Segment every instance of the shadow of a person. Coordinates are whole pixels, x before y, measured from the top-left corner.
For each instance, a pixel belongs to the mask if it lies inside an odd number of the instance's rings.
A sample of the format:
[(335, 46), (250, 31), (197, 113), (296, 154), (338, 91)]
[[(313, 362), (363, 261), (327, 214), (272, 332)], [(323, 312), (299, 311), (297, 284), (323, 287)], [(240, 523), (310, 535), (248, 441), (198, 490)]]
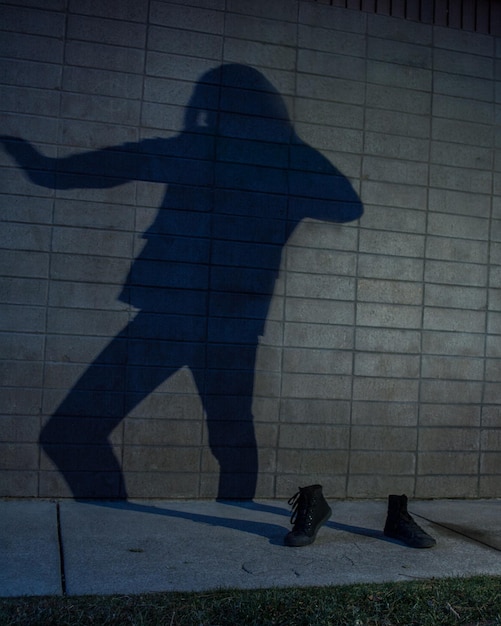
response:
[(202, 75), (185, 110), (184, 130), (173, 138), (155, 138), (54, 159), (46, 157), (21, 138), (3, 137), (4, 146), (35, 184), (57, 189), (84, 188), (110, 188), (132, 180), (163, 182), (168, 187), (157, 217), (144, 235), (146, 244), (132, 265), (121, 298), (141, 311), (102, 351), (75, 384), (39, 434), (40, 445), (60, 471), (76, 498), (128, 498), (121, 467), (108, 440), (111, 432), (134, 407), (181, 367), (190, 367), (206, 414), (210, 448), (220, 466), (218, 498), (253, 499), (256, 489), (258, 458), (252, 411), (255, 363), (258, 338), (262, 334), (285, 243), (303, 217), (342, 223), (361, 217), (363, 205), (349, 182), (325, 157), (302, 141), (293, 130), (283, 98), (260, 72), (245, 65), (222, 65)]

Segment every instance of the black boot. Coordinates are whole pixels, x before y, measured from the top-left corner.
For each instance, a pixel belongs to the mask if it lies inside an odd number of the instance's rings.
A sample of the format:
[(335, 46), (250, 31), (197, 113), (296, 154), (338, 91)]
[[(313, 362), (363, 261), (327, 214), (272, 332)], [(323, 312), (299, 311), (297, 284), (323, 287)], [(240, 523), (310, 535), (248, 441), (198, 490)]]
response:
[(436, 540), (425, 532), (413, 519), (407, 511), (407, 495), (390, 495), (388, 499), (388, 511), (384, 531), (385, 536), (400, 540), (410, 547), (419, 548), (428, 548), (436, 545)]
[(331, 509), (324, 498), (321, 485), (314, 485), (302, 488), (287, 502), (293, 507), (290, 520), (293, 525), (293, 529), (286, 536), (284, 541), (285, 545), (293, 547), (299, 547), (308, 545), (314, 542), (319, 528), (328, 520), (332, 513)]

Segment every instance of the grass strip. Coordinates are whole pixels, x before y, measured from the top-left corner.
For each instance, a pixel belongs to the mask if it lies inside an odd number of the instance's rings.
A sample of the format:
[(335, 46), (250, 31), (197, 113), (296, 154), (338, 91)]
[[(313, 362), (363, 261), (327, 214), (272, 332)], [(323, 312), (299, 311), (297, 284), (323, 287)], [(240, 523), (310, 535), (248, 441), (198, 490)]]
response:
[(411, 626), (461, 625), (468, 626), (501, 626), (501, 577), (478, 576), (469, 578), (436, 579), (397, 583), (348, 585), (331, 587), (281, 588), (254, 590), (221, 590), (197, 593), (161, 593), (137, 595), (5, 598), (0, 600), (0, 625), (5, 626), (85, 626), (89, 625), (182, 626), (392, 626), (400, 625)]

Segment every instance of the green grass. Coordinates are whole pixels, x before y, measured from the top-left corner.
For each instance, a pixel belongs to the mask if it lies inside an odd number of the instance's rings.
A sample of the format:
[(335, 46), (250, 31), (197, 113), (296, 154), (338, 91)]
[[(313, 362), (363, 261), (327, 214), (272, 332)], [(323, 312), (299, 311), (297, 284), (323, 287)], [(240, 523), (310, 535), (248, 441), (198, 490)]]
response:
[(5, 626), (55, 625), (60, 626), (106, 625), (163, 626), (316, 626), (437, 626), (457, 625), (472, 626), (501, 626), (501, 577), (484, 576), (480, 577), (445, 579), (382, 584), (365, 584), (331, 587), (269, 589), (248, 591), (238, 590), (224, 590), (200, 593), (166, 593), (141, 595), (13, 598), (0, 600), (0, 625)]

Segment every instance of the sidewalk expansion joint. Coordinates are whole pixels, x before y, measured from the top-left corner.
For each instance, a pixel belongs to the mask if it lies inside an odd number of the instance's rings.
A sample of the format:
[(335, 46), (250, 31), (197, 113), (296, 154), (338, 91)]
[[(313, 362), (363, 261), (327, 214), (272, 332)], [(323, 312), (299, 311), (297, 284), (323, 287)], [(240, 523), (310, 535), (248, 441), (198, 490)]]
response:
[(61, 521), (61, 517), (60, 504), (58, 500), (56, 503), (57, 531), (59, 555), (60, 575), (62, 595), (66, 597), (66, 580), (65, 569), (64, 552), (62, 536)]

